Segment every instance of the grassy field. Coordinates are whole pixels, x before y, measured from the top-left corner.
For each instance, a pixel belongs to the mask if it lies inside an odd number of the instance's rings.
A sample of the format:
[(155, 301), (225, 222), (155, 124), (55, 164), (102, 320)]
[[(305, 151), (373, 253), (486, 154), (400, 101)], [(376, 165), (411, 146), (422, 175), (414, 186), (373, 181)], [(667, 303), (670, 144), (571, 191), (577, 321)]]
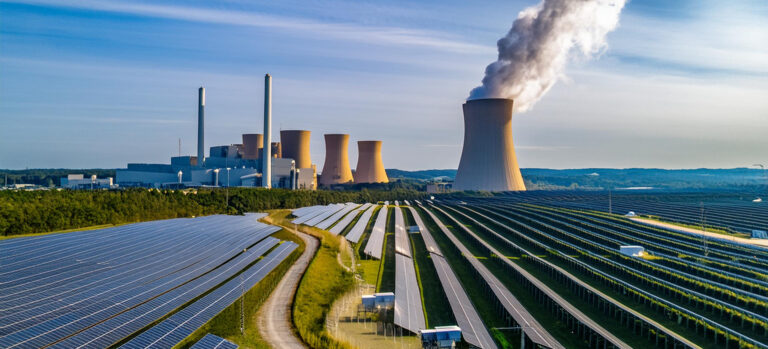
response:
[[(438, 275), (425, 244), (421, 234), (409, 234), (416, 271), (419, 281), (425, 313), (425, 319), (427, 319), (427, 327), (430, 328), (437, 326), (456, 325), (456, 321), (453, 315), (441, 283)], [(416, 225), (409, 210), (404, 210), (404, 215), (406, 226)]]
[(379, 260), (369, 258), (363, 252), (365, 245), (367, 242), (379, 211), (382, 207), (376, 207), (365, 229), (363, 234), (358, 242), (354, 247), (357, 263), (358, 261), (358, 270), (365, 283), (376, 286), (379, 278), (379, 271), (381, 263)]
[[(347, 272), (337, 261), (337, 255), (340, 251), (340, 241), (341, 237), (335, 236), (326, 231), (312, 227), (301, 226), (299, 230), (320, 239), (320, 245), (314, 259), (310, 264), (301, 281), (295, 297), (293, 309), (293, 321), (303, 341), (313, 348), (350, 348), (348, 344), (340, 342), (330, 336), (325, 327), (325, 319), (334, 301), (354, 286), (354, 279), (352, 273)], [(288, 217), (290, 210), (279, 210), (272, 215), (277, 223), (286, 226), (292, 226)]]
[(384, 242), (384, 249), (382, 256), (381, 264), (379, 272), (379, 278), (377, 288), (377, 292), (394, 292), (395, 288), (395, 256), (394, 217), (394, 208), (390, 208), (387, 213), (387, 217), (386, 232)]
[[(242, 301), (239, 299), (179, 344), (176, 348), (188, 348), (208, 333), (214, 334), (238, 344), (242, 348), (271, 348), (261, 337), (257, 325), (258, 319), (257, 314), (260, 307), (267, 299), (287, 271), (306, 248), (302, 239), (284, 229), (272, 235), (272, 236), (282, 240), (294, 241), (300, 246), (275, 269), (246, 293)], [(244, 332), (240, 332), (241, 318), (241, 310), (244, 318)]]

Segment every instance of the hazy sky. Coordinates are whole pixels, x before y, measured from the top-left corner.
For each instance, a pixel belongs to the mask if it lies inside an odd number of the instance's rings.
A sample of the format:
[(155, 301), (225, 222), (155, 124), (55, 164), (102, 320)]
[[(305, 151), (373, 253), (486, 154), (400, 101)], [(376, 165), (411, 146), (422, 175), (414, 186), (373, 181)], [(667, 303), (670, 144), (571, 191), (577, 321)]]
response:
[[(280, 128), (312, 130), (312, 160), (322, 168), (324, 153), (323, 133), (349, 133), (352, 168), (357, 160), (356, 140), (382, 139), (384, 166), (404, 169), (457, 168), (464, 129), (460, 105), (482, 78), (485, 66), (496, 59), (495, 41), (505, 35), (520, 10), (539, 1), (324, 1), (167, 1), (71, 0), (0, 1), (0, 168), (67, 167), (71, 168), (122, 167), (128, 162), (166, 162), (178, 153), (178, 138), (182, 138), (182, 153), (195, 154), (197, 86), (207, 87), (206, 146), (239, 143), (241, 133), (262, 133), (263, 74), (273, 75), (273, 136)], [(562, 80), (530, 111), (513, 116), (513, 129), (520, 167), (580, 168), (587, 167), (737, 167), (768, 162), (768, 7), (767, 1), (633, 0), (625, 7), (618, 29), (608, 35), (608, 49), (597, 59), (571, 62)]]

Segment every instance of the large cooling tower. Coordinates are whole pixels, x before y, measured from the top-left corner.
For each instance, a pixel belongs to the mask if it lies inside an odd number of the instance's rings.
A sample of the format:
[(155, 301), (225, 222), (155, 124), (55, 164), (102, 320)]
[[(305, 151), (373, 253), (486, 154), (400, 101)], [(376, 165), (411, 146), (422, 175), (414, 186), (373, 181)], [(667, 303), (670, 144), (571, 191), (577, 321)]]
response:
[(263, 134), (243, 134), (242, 137), (244, 154), (243, 152), (243, 158), (252, 160), (260, 158), (260, 152), (263, 146)]
[(280, 130), (280, 138), (282, 145), (282, 156), (285, 158), (290, 158), (295, 160), (296, 168), (311, 168), (310, 147), (310, 138), (311, 132), (306, 130)]
[(354, 175), (354, 183), (386, 183), (389, 181), (383, 165), (381, 153), (382, 141), (358, 141), (358, 150), (359, 155), (355, 174)]
[(470, 99), (463, 106), (465, 131), (463, 148), (460, 162), (453, 187), (454, 190), (513, 191), (524, 191), (525, 187), (517, 162), (513, 144), (511, 124), (513, 105), (513, 99)]
[(324, 165), (319, 184), (327, 186), (335, 184), (340, 184), (352, 182), (353, 178), (349, 164), (348, 155), (348, 149), (349, 135), (345, 134), (325, 134), (326, 154)]

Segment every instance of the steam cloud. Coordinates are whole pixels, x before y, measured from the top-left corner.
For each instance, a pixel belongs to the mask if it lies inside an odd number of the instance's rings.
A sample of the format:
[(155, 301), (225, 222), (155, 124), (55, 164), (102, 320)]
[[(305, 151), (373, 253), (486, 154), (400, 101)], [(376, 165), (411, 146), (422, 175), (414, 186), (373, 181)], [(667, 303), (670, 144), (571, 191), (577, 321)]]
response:
[(515, 100), (515, 110), (520, 112), (528, 110), (548, 91), (563, 74), (563, 70), (571, 52), (575, 47), (584, 57), (589, 58), (601, 52), (606, 46), (605, 36), (617, 27), (620, 13), (627, 0), (544, 0), (539, 4), (521, 11), (507, 35), (498, 41), (498, 60), (487, 66), (481, 86), (472, 90), (468, 99), (489, 98), (510, 98)]

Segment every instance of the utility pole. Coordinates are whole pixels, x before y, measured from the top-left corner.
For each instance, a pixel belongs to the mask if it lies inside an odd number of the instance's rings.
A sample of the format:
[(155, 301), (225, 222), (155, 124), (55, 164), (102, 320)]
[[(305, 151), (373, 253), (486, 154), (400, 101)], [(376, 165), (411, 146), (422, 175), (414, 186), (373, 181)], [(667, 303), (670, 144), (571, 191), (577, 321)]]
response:
[(178, 138), (178, 156), (181, 157), (181, 138)]
[(612, 214), (612, 193), (610, 189), (608, 190), (609, 200), (609, 214)]

